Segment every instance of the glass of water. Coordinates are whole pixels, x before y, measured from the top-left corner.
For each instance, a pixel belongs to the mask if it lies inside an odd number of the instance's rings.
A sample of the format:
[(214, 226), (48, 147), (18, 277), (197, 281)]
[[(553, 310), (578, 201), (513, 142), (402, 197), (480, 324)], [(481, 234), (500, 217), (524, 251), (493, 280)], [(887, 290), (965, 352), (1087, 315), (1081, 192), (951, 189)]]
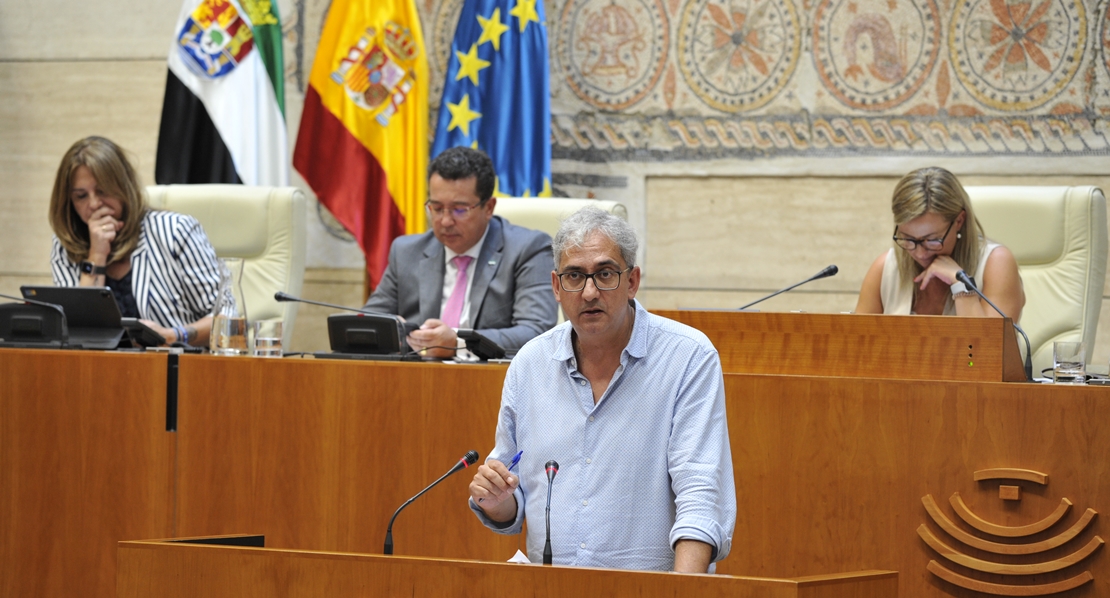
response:
[(1085, 361), (1085, 342), (1058, 341), (1053, 343), (1054, 371), (1054, 382), (1058, 384), (1086, 384)]
[(254, 346), (253, 355), (259, 357), (275, 357), (280, 358), (283, 354), (282, 344), (283, 328), (282, 320), (277, 319), (255, 321), (253, 326)]

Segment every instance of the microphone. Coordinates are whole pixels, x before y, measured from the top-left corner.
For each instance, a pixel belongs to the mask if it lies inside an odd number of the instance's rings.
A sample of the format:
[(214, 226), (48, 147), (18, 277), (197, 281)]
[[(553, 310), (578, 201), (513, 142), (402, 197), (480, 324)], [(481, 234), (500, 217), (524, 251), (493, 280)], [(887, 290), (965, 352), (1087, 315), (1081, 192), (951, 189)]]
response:
[(0, 298), (10, 299), (28, 304), (40, 306), (52, 309), (62, 314), (63, 318), (65, 316), (63, 307), (57, 304), (50, 303), (26, 298), (6, 295), (7, 294), (0, 294)]
[[(956, 272), (956, 278), (966, 286), (977, 294), (981, 299), (985, 301), (998, 313), (1005, 318), (1009, 317), (987, 298), (976, 286), (970, 277), (962, 270)], [(1028, 383), (1033, 381), (1031, 355), (1031, 348), (1029, 338), (1022, 328), (1015, 322), (1011, 320), (1013, 327), (1020, 333), (1024, 340), (1027, 351), (1026, 352), (1024, 368)]]
[(297, 302), (327, 307), (370, 315), (380, 315), (393, 317), (393, 314), (388, 314), (355, 308), (296, 297), (283, 292), (279, 291), (274, 294), (274, 299), (279, 302)]
[(560, 467), (556, 461), (552, 460), (546, 463), (545, 467), (547, 475), (548, 485), (547, 500), (545, 512), (546, 526), (546, 539), (543, 554), (543, 565), (552, 565), (551, 531), (550, 526), (550, 512), (552, 484), (555, 477)]
[(408, 500), (397, 509), (390, 521), (387, 529), (384, 547), (384, 555), (393, 555), (393, 548), (392, 527), (395, 520), (402, 510), (429, 490), (456, 472), (473, 464), (478, 460), (479, 455), (475, 450), (470, 450), (445, 474), (414, 496)]
[(807, 283), (816, 280), (836, 275), (838, 272), (838, 267), (835, 265), (830, 265), (815, 275), (807, 279), (782, 289), (743, 306), (737, 310), (744, 310), (756, 304)]

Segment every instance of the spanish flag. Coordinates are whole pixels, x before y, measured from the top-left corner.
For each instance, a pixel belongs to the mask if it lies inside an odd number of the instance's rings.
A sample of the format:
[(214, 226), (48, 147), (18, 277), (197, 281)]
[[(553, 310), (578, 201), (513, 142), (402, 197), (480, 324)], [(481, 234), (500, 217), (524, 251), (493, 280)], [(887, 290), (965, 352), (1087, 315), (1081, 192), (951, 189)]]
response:
[(305, 100), (293, 163), (320, 200), (362, 246), (371, 283), (376, 287), (385, 269), (392, 240), (401, 234), (424, 232), (426, 224), (424, 207), (428, 156), (428, 72), (420, 21), (413, 0), (333, 0), (317, 50)]

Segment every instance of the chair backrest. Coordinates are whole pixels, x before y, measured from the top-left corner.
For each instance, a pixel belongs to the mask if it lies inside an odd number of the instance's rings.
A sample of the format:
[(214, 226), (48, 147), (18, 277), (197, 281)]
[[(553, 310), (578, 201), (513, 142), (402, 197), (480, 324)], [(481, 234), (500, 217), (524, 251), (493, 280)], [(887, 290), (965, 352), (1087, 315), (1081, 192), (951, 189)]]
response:
[[(511, 224), (542, 231), (554, 237), (564, 219), (583, 207), (590, 205), (596, 206), (626, 221), (628, 220), (627, 210), (623, 204), (608, 200), (532, 197), (498, 197), (494, 213), (507, 219)], [(558, 312), (557, 322), (562, 323), (565, 319), (560, 305)]]
[(147, 186), (150, 208), (167, 210), (192, 216), (199, 221), (219, 257), (237, 257), (245, 259), (242, 283), (249, 320), (282, 318), (283, 322), (283, 345), (288, 348), (295, 321), (297, 303), (277, 302), (273, 297), (278, 290), (296, 296), (300, 295), (304, 277), (306, 246), (306, 198), (301, 190), (291, 187), (262, 187), (216, 184)]
[(1093, 353), (1107, 263), (1107, 212), (1105, 196), (1097, 187), (971, 186), (966, 188), (976, 214), (989, 238), (1006, 246), (1016, 257), (1027, 300), (1019, 323), (1029, 336), (1033, 357), (1034, 375), (1052, 366), (1052, 342), (1062, 340), (1085, 341), (1088, 361)]
[(623, 204), (608, 200), (528, 197), (498, 197), (494, 213), (505, 218), (515, 225), (542, 231), (554, 237), (562, 221), (576, 211), (588, 205), (596, 206), (627, 221), (628, 217), (627, 210)]

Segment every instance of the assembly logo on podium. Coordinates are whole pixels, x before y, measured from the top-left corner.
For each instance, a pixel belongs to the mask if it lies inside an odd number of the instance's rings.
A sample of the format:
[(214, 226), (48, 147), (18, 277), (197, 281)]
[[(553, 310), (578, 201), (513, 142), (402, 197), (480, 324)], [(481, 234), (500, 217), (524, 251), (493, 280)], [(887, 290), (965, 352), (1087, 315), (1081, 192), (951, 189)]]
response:
[(179, 33), (177, 41), (190, 68), (209, 78), (220, 78), (233, 71), (238, 64), (248, 56), (254, 45), (253, 35), (250, 27), (232, 3), (227, 0), (202, 0), (192, 12)]
[(380, 33), (375, 27), (368, 27), (342, 58), (330, 76), (333, 82), (343, 86), (349, 98), (360, 108), (370, 111), (380, 125), (386, 127), (417, 82), (413, 64), (419, 54), (419, 49), (409, 29), (390, 20)]

